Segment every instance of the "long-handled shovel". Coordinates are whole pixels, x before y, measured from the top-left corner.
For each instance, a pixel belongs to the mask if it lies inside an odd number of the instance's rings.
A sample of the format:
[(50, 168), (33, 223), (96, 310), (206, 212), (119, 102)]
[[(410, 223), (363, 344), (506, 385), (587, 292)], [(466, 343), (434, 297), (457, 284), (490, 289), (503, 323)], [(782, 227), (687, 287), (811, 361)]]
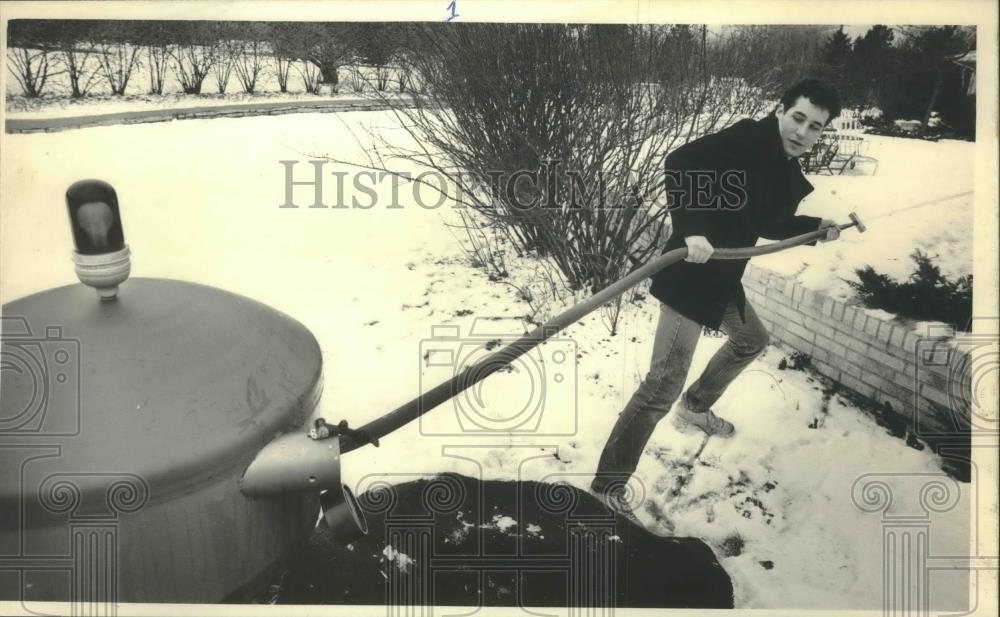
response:
[[(348, 452), (369, 443), (378, 443), (378, 439), (398, 429), (506, 366), (549, 338), (662, 269), (687, 257), (688, 248), (678, 248), (660, 256), (600, 291), (590, 298), (572, 307), (508, 345), (467, 368), (445, 382), (431, 389), (389, 413), (356, 430), (341, 430), (341, 453)], [(819, 239), (829, 232), (825, 229), (811, 232), (759, 247), (733, 248), (714, 249), (710, 259), (742, 259), (774, 253)], [(849, 216), (852, 222), (838, 226), (841, 231), (856, 226), (861, 233), (867, 228), (853, 211)]]

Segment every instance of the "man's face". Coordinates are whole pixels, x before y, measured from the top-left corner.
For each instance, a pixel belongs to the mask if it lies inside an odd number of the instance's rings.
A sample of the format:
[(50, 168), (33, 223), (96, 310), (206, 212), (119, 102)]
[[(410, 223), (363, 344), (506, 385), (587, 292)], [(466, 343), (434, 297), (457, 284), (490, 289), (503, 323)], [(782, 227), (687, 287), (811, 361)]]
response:
[(828, 110), (813, 104), (808, 98), (800, 96), (792, 106), (786, 109), (780, 104), (776, 113), (783, 146), (786, 156), (793, 158), (800, 156), (811, 149), (820, 136), (830, 115)]

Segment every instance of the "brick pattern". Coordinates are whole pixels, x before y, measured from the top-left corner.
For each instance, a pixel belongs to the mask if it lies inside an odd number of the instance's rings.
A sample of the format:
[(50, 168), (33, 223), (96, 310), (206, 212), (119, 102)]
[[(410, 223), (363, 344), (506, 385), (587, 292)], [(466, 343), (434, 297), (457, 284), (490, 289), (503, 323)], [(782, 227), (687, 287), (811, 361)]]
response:
[(862, 308), (851, 306), (810, 289), (772, 271), (750, 264), (745, 273), (743, 281), (747, 297), (775, 340), (811, 357), (811, 363), (816, 371), (860, 395), (880, 404), (889, 403), (895, 412), (914, 421), (917, 434), (945, 435), (968, 431), (971, 389), (970, 371), (961, 369), (969, 362), (968, 353), (865, 313)]

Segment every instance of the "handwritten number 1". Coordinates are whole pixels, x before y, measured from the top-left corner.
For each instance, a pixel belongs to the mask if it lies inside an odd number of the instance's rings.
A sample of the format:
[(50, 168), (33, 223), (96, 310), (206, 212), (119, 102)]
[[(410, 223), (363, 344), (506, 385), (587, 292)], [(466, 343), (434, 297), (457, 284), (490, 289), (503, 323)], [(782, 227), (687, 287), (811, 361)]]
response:
[(457, 0), (452, 0), (448, 6), (449, 12), (450, 10), (450, 14), (445, 21), (450, 21), (459, 16), (456, 11), (457, 7)]

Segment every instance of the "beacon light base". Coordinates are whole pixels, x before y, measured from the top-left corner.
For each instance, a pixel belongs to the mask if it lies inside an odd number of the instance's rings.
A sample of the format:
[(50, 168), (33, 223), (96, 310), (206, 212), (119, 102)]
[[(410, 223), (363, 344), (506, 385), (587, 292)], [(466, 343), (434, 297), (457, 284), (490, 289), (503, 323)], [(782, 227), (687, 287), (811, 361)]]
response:
[(112, 301), (117, 298), (118, 286), (128, 278), (131, 268), (130, 251), (127, 245), (123, 249), (110, 253), (95, 255), (86, 255), (77, 251), (73, 251), (73, 260), (77, 276), (81, 282), (96, 289), (101, 301)]

